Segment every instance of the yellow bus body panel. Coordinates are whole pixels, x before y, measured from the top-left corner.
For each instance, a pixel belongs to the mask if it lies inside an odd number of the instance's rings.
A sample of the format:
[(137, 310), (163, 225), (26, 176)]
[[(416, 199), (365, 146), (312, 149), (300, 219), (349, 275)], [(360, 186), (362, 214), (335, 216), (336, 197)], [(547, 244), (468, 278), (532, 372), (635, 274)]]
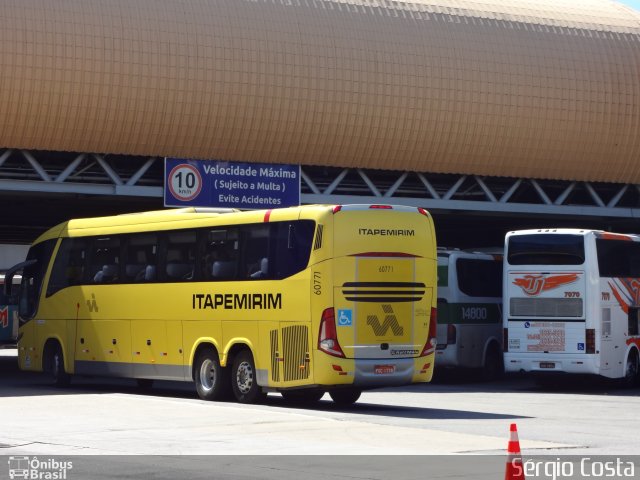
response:
[[(20, 327), (19, 361), (21, 369), (41, 371), (45, 342), (54, 339), (63, 347), (66, 372), (81, 374), (95, 373), (126, 377), (183, 380), (190, 382), (198, 348), (205, 345), (217, 350), (222, 367), (231, 367), (232, 355), (239, 346), (251, 349), (260, 386), (274, 390), (317, 386), (325, 389), (354, 384), (365, 388), (431, 380), (434, 354), (420, 355), (429, 337), (431, 313), (436, 301), (436, 248), (431, 217), (404, 206), (401, 211), (348, 208), (334, 212), (332, 206), (310, 206), (276, 210), (221, 214), (197, 212), (193, 209), (68, 221), (46, 232), (35, 243), (58, 238), (119, 235), (141, 232), (212, 227), (305, 219), (315, 221), (316, 227), (307, 268), (283, 280), (118, 284), (95, 284), (66, 287), (48, 296), (46, 292), (53, 262), (48, 266), (36, 316)], [(333, 309), (334, 314), (350, 312), (351, 325), (336, 325), (338, 337), (345, 358), (329, 355), (318, 348), (321, 317), (326, 309)]]

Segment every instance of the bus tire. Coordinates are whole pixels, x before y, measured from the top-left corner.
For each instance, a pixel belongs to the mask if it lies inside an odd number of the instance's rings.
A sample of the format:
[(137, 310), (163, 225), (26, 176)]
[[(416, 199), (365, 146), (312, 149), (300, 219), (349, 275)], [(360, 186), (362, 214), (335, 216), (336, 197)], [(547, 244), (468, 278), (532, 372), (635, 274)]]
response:
[(629, 354), (626, 361), (625, 368), (625, 373), (622, 381), (624, 388), (632, 388), (638, 385), (640, 378), (640, 368), (638, 356), (638, 352), (636, 350), (632, 350)]
[(223, 398), (228, 387), (228, 381), (225, 380), (224, 370), (221, 366), (216, 352), (211, 349), (207, 349), (200, 352), (197, 357), (194, 366), (194, 377), (197, 393), (200, 399), (210, 401), (218, 400)]
[(352, 388), (348, 388), (344, 389), (339, 389), (331, 391), (329, 393), (334, 403), (344, 406), (351, 405), (355, 403), (360, 397), (362, 392), (360, 389)]
[(504, 373), (504, 365), (502, 353), (496, 344), (492, 343), (489, 347), (486, 354), (484, 364), (482, 371), (482, 378), (486, 381), (492, 381), (501, 378)]
[(317, 402), (323, 397), (325, 392), (323, 390), (313, 389), (308, 389), (304, 390), (289, 390), (280, 392), (285, 401), (290, 403), (297, 404), (308, 404)]
[(49, 349), (49, 355), (48, 362), (55, 387), (65, 387), (69, 385), (71, 381), (71, 376), (65, 371), (64, 362), (64, 355), (61, 346), (56, 341), (52, 348)]
[(239, 352), (234, 358), (232, 363), (231, 382), (233, 393), (236, 399), (240, 403), (244, 403), (248, 404), (255, 403), (259, 403), (265, 400), (267, 395), (258, 384), (256, 380), (256, 370), (253, 356), (249, 350), (245, 349)]

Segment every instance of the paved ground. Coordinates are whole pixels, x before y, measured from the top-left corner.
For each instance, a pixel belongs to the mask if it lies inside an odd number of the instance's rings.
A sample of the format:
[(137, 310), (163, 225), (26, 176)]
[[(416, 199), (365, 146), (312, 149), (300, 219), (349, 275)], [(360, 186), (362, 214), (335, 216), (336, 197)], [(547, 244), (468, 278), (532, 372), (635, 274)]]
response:
[[(576, 379), (561, 386), (542, 388), (526, 377), (512, 377), (493, 383), (474, 382), (472, 376), (460, 377), (426, 385), (366, 392), (354, 407), (347, 409), (336, 407), (327, 395), (314, 408), (296, 408), (285, 403), (280, 395), (270, 394), (265, 405), (206, 402), (197, 399), (192, 384), (160, 382), (149, 392), (140, 391), (131, 380), (75, 379), (72, 387), (65, 389), (52, 388), (44, 375), (19, 372), (15, 365), (15, 351), (0, 351), (0, 406), (2, 422), (0, 429), (0, 452), (9, 455), (239, 455), (374, 455), (505, 454), (511, 422), (517, 424), (523, 455), (632, 455), (640, 452), (640, 390), (621, 390), (613, 385), (591, 380)], [(247, 478), (261, 478), (249, 472)]]

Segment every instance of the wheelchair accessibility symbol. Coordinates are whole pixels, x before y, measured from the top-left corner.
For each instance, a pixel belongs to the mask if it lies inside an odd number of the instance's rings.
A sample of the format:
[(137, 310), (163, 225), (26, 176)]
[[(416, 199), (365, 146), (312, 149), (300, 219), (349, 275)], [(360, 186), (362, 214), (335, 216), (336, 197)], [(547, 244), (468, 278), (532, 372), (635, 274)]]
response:
[(350, 309), (339, 309), (338, 312), (338, 326), (352, 326), (352, 310)]

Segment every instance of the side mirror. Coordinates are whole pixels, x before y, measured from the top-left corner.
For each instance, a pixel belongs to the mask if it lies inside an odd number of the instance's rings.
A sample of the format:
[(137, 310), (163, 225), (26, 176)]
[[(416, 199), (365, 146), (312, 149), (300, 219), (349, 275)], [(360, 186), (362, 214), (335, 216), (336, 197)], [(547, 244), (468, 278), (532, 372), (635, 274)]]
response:
[(13, 295), (12, 292), (13, 282), (13, 278), (17, 272), (22, 270), (27, 267), (34, 265), (38, 260), (32, 259), (20, 263), (10, 268), (5, 274), (4, 293), (7, 298), (12, 300), (16, 299), (16, 302), (11, 303), (17, 303), (17, 299), (17, 294)]

